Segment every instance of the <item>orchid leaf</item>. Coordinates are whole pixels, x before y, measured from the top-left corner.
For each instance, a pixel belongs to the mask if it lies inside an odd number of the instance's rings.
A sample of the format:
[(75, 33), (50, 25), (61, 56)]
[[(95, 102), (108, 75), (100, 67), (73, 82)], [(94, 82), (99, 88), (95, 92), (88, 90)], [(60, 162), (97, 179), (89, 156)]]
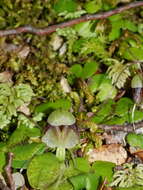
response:
[(34, 188), (42, 190), (45, 190), (45, 187), (47, 187), (51, 185), (56, 182), (57, 179), (61, 171), (61, 166), (58, 160), (54, 154), (50, 153), (46, 153), (41, 155), (36, 156), (33, 158), (28, 166), (27, 173), (28, 178), (30, 185)]

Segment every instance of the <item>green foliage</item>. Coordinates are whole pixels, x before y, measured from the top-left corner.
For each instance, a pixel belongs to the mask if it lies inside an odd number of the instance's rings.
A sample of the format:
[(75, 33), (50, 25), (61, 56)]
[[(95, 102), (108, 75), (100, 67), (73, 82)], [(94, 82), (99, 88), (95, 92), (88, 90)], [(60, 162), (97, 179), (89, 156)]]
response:
[[(132, 123), (132, 112), (133, 106), (134, 104), (132, 100), (126, 97), (124, 97), (120, 99), (120, 100), (116, 102), (112, 100), (108, 100), (108, 102), (106, 102), (100, 105), (101, 106), (97, 109), (96, 114), (91, 120), (92, 121), (98, 124), (99, 123), (105, 123), (109, 125), (120, 124), (124, 124), (125, 122)], [(136, 110), (135, 109), (134, 120), (136, 122), (141, 121), (143, 119), (143, 115), (142, 111)]]
[(75, 158), (74, 163), (74, 165), (75, 169), (81, 172), (86, 172), (84, 173), (88, 172), (86, 173), (90, 172), (90, 168), (91, 170), (89, 163), (86, 159), (82, 158), (77, 158), (79, 157)]
[(143, 149), (143, 135), (141, 134), (137, 134), (132, 133), (128, 134), (126, 138), (129, 145), (133, 147), (137, 147)]
[[(78, 53), (80, 55), (84, 56), (90, 54), (94, 54), (97, 58), (101, 58), (104, 59), (109, 57), (108, 53), (105, 48), (106, 48), (106, 40), (105, 36), (102, 36), (102, 35), (95, 38), (92, 37), (88, 39), (83, 38), (79, 38), (81, 39), (75, 41), (75, 44), (74, 42), (72, 49), (73, 47), (73, 52)], [(87, 30), (83, 29), (83, 33), (84, 32)], [(88, 37), (90, 36), (89, 34)]]
[(70, 159), (69, 164), (66, 168), (65, 173), (64, 171), (64, 175), (67, 179), (73, 176), (74, 176), (78, 175), (82, 173), (86, 173), (90, 172), (91, 167), (90, 167), (89, 163), (86, 159), (82, 158), (77, 158), (79, 157), (75, 158), (73, 159), (75, 160), (71, 160)]
[(69, 179), (72, 184), (74, 188), (74, 190), (80, 190), (86, 188), (86, 190), (97, 190), (99, 183), (99, 176), (95, 174), (91, 173), (87, 174), (82, 174), (75, 176), (74, 176)]
[(89, 83), (89, 87), (92, 92), (96, 92), (99, 88), (100, 85), (106, 80), (108, 83), (108, 79), (104, 79), (107, 77), (103, 74), (96, 74), (96, 75), (92, 77)]
[(100, 85), (98, 94), (97, 94), (96, 98), (100, 101), (102, 102), (103, 101), (111, 98), (111, 99), (115, 98), (116, 94), (117, 94), (117, 90), (114, 88), (116, 87), (114, 87), (109, 83), (102, 83), (102, 85)]
[(0, 172), (3, 172), (4, 167), (6, 163), (6, 161), (5, 152), (2, 152), (1, 150), (0, 155)]
[(9, 139), (8, 140), (7, 145), (8, 143), (8, 147), (11, 147), (23, 142), (26, 140), (28, 140), (30, 138), (39, 137), (41, 134), (41, 132), (39, 128), (30, 128), (25, 125), (21, 125), (23, 124), (19, 125), (11, 135)]
[[(72, 184), (68, 181), (66, 181), (68, 180), (64, 181), (58, 186), (58, 190), (73, 190), (73, 188)], [(52, 190), (53, 190), (53, 186), (51, 189)], [(50, 187), (49, 189), (50, 190)]]
[(98, 64), (94, 61), (90, 61), (86, 63), (85, 64), (81, 75), (83, 79), (84, 78), (85, 79), (90, 77), (96, 72), (98, 68)]
[(41, 112), (45, 112), (49, 110), (54, 109), (52, 110), (62, 108), (63, 109), (67, 109), (67, 110), (71, 108), (71, 102), (67, 99), (58, 99), (60, 100), (56, 100), (55, 102), (47, 102), (39, 105), (35, 108), (35, 112), (39, 112), (37, 113)]
[[(11, 71), (11, 77), (8, 81), (14, 82), (0, 84), (0, 140), (5, 140), (5, 143), (0, 143), (0, 171), (4, 173), (4, 168), (6, 164), (6, 156), (9, 151), (13, 151), (15, 156), (12, 165), (15, 170), (26, 169), (30, 184), (34, 189), (63, 190), (83, 189), (92, 190), (96, 190), (98, 185), (102, 183), (105, 178), (110, 182), (113, 173), (112, 168), (114, 167), (111, 163), (99, 162), (95, 162), (91, 168), (88, 161), (83, 158), (77, 158), (72, 162), (69, 158), (69, 151), (66, 152), (66, 157), (65, 166), (61, 166), (55, 155), (47, 153), (43, 153), (46, 146), (39, 142), (41, 137), (45, 131), (48, 114), (55, 109), (64, 109), (72, 111), (76, 118), (78, 124), (89, 129), (85, 134), (86, 139), (90, 138), (95, 141), (91, 136), (97, 133), (97, 124), (105, 124), (112, 125), (132, 123), (132, 116), (133, 102), (131, 98), (130, 76), (138, 74), (140, 68), (136, 68), (135, 64), (126, 61), (143, 61), (142, 17), (142, 13), (139, 8), (115, 15), (109, 18), (98, 21), (88, 21), (74, 26), (56, 30), (56, 35), (59, 35), (61, 40), (60, 47), (55, 51), (51, 46), (52, 36), (39, 36), (31, 34), (18, 35), (5, 37), (0, 39), (0, 71)], [(0, 29), (8, 29), (26, 25), (30, 25), (42, 28), (55, 23), (60, 23), (67, 19), (76, 18), (86, 13), (95, 13), (101, 10), (110, 10), (120, 4), (126, 3), (122, 0), (99, 0), (95, 1), (91, 0), (81, 1), (70, 0), (22, 1), (5, 0), (0, 2)], [(131, 182), (127, 177), (132, 178), (132, 185), (135, 184), (142, 184), (142, 165), (140, 168), (135, 166), (131, 167), (125, 166), (123, 178), (124, 182), (130, 184)], [(62, 145), (65, 149), (65, 145), (72, 146), (74, 130), (68, 128), (57, 136), (62, 136)], [(142, 135), (128, 134), (127, 139), (130, 146), (136, 146), (142, 148)], [(71, 89), (71, 93), (64, 93), (60, 83), (62, 76), (68, 79)], [(143, 111), (138, 107), (134, 114), (134, 118), (135, 122), (143, 120)], [(25, 105), (29, 105), (31, 113), (27, 116), (19, 112), (19, 107)], [(74, 150), (74, 156), (77, 152), (77, 148), (85, 148), (81, 142)], [(127, 91), (124, 97), (119, 98), (123, 88)], [(88, 117), (88, 111), (94, 113), (94, 117), (90, 120)], [(55, 138), (49, 129), (50, 143)], [(24, 58), (25, 50), (25, 45), (29, 50), (28, 55)], [(115, 181), (121, 184), (120, 175), (116, 177)], [(66, 131), (72, 131), (72, 135), (68, 136)], [(138, 186), (133, 189), (140, 189)], [(55, 141), (58, 145), (60, 141)], [(35, 98), (33, 93), (32, 89), (34, 90)], [(126, 187), (121, 189), (130, 189)]]
[(49, 186), (56, 182), (61, 172), (61, 166), (56, 156), (51, 153), (44, 153), (46, 154), (39, 155), (34, 157), (30, 163), (27, 170), (27, 174), (30, 185), (34, 188), (42, 190), (48, 189)]
[(69, 38), (73, 37), (71, 38), (75, 37), (76, 33), (76, 32), (73, 28), (69, 27), (65, 27), (67, 28), (60, 29), (60, 28), (56, 30), (56, 31), (59, 36), (63, 36), (67, 38), (67, 39), (71, 39)]
[(72, 73), (78, 78), (82, 76), (82, 71), (83, 69), (81, 65), (79, 64), (74, 64), (70, 69), (71, 74)]
[(23, 114), (19, 114), (18, 117), (18, 125), (24, 125), (28, 127), (28, 128), (32, 128), (36, 126), (38, 126), (37, 122), (42, 120), (42, 118), (44, 114), (42, 113), (35, 113), (31, 119), (31, 117), (27, 117), (27, 116)]
[(17, 110), (18, 108), (26, 103), (30, 103), (31, 99), (34, 95), (34, 94), (31, 87), (27, 84), (21, 84), (13, 86), (12, 85), (11, 83), (1, 83), (0, 86), (0, 116), (1, 114), (0, 121), (0, 128), (3, 128), (9, 124), (11, 120), (12, 116), (17, 116)]
[[(45, 13), (41, 15), (42, 12), (44, 12), (44, 11), (46, 8), (47, 12), (51, 9), (51, 4), (49, 3), (42, 2), (41, 0), (37, 0), (33, 2), (29, 1), (30, 2), (21, 1), (23, 2), (16, 1), (14, 5), (12, 0), (7, 0), (5, 1), (1, 1), (0, 4), (1, 8), (0, 9), (0, 13), (1, 17), (0, 22), (0, 28), (5, 28), (8, 26), (13, 26), (17, 27), (21, 25), (33, 23), (34, 25), (37, 24), (40, 26), (46, 26), (47, 24), (47, 20), (49, 20), (49, 16), (46, 14)], [(6, 18), (7, 16), (7, 20)], [(39, 19), (40, 17), (40, 20)]]
[(108, 77), (112, 79), (112, 84), (113, 84), (119, 88), (119, 89), (123, 87), (124, 87), (125, 83), (127, 79), (130, 75), (129, 69), (127, 64), (125, 65), (124, 65), (120, 62), (117, 60), (111, 59), (111, 63), (113, 60), (113, 64), (112, 65), (108, 67), (107, 74), (108, 72)]
[(27, 166), (31, 158), (32, 160), (33, 156), (35, 156), (39, 154), (42, 154), (46, 148), (46, 145), (45, 147), (44, 143), (30, 143), (32, 144), (18, 145), (11, 149), (11, 153), (12, 151), (14, 155), (13, 163), (12, 161), (12, 166), (15, 168), (27, 168)]
[(132, 22), (123, 18), (122, 17), (120, 14), (116, 14), (116, 15), (111, 16), (109, 19), (111, 23), (112, 27), (112, 29), (109, 35), (109, 40), (112, 41), (116, 39), (121, 35), (121, 31), (124, 30), (128, 29), (129, 30), (133, 32), (136, 32), (137, 30), (137, 26)]
[(95, 172), (96, 173), (102, 177), (102, 180), (106, 180), (105, 179), (109, 182), (111, 182), (113, 175), (113, 169), (115, 166), (115, 164), (110, 162), (100, 161), (96, 161), (92, 166), (92, 168)]
[(86, 11), (84, 10), (79, 10), (81, 11), (70, 12), (66, 11), (59, 13), (59, 16), (63, 16), (65, 20), (66, 19), (71, 19), (80, 17), (81, 15), (86, 13)]
[(103, 101), (108, 99), (112, 99), (116, 96), (117, 92), (116, 88), (111, 84), (111, 80), (106, 76), (108, 75), (99, 74), (97, 75), (96, 75), (92, 77), (90, 82), (89, 84), (89, 88), (90, 88), (92, 92), (98, 92), (96, 96), (97, 99), (102, 102)]
[(132, 108), (133, 104), (133, 101), (130, 99), (126, 97), (122, 98), (116, 103), (115, 114), (119, 116), (123, 116), (125, 114), (129, 112), (130, 108)]
[(58, 13), (66, 11), (69, 12), (74, 12), (76, 10), (77, 4), (75, 1), (76, 0), (59, 0), (55, 3), (54, 8), (54, 10)]
[(142, 39), (138, 37), (140, 36), (134, 36), (134, 38), (133, 39), (129, 38), (125, 39), (127, 40), (122, 41), (120, 45), (119, 52), (118, 52), (120, 56), (121, 56), (125, 59), (130, 60), (141, 60), (143, 59), (142, 50), (143, 52)]
[(90, 77), (96, 72), (98, 68), (98, 64), (94, 61), (93, 62), (92, 60), (84, 64), (84, 67), (80, 67), (82, 66), (78, 64), (73, 65), (70, 69), (70, 70), (75, 76), (79, 78), (79, 77), (85, 79)]
[(135, 167), (133, 163), (128, 163), (123, 165), (123, 170), (116, 171), (113, 176), (113, 182), (109, 185), (112, 186), (116, 186), (118, 185), (120, 187), (131, 187), (135, 185), (143, 185), (143, 164), (139, 164), (136, 166)]
[(78, 35), (85, 38), (96, 37), (97, 35), (94, 29), (92, 32), (93, 24), (93, 22), (89, 21), (81, 23), (75, 25), (74, 27), (75, 31), (79, 34)]
[(86, 12), (93, 14), (91, 13), (96, 13), (98, 11), (102, 8), (102, 1), (101, 0), (97, 0), (96, 2), (92, 0), (93, 1), (86, 2), (84, 6), (86, 11), (88, 11)]
[(115, 166), (115, 164), (107, 162), (99, 161), (95, 162), (92, 166), (92, 168), (89, 164), (88, 161), (83, 158), (75, 158), (74, 163), (71, 163), (65, 172), (65, 176), (67, 176), (70, 181), (73, 185), (75, 190), (75, 189), (80, 190), (85, 188), (91, 190), (93, 189), (96, 190), (99, 184), (99, 181), (104, 180), (105, 178), (109, 181), (111, 181), (113, 175), (113, 171), (112, 171)]

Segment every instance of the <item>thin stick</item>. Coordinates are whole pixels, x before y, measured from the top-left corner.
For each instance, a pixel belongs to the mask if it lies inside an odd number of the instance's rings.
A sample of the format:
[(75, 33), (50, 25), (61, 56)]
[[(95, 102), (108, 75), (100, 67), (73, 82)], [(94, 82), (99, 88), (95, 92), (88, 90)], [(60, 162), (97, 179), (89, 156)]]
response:
[(134, 124), (136, 125), (134, 127), (132, 123), (131, 124), (123, 125), (102, 125), (102, 124), (97, 126), (99, 126), (99, 128), (100, 128), (107, 132), (108, 131), (115, 131), (113, 130), (117, 131), (132, 132), (133, 132), (138, 129), (141, 128), (143, 128), (143, 121), (139, 122)]
[(0, 37), (5, 36), (11, 35), (15, 35), (23, 33), (30, 33), (38, 35), (46, 35), (50, 34), (54, 32), (59, 28), (63, 28), (72, 26), (79, 23), (84, 22), (91, 20), (101, 20), (107, 18), (111, 16), (122, 12), (128, 10), (132, 8), (143, 6), (143, 1), (139, 1), (131, 3), (128, 4), (117, 8), (109, 11), (97, 13), (98, 14), (87, 14), (78, 18), (74, 19), (68, 21), (53, 25), (43, 28), (36, 28), (32, 26), (24, 26), (13, 29), (0, 30)]
[(136, 106), (137, 106), (136, 103), (135, 103), (132, 110), (132, 121), (134, 130), (135, 130), (135, 126), (134, 117)]
[(4, 183), (0, 177), (0, 190), (12, 190), (5, 184)]
[(9, 152), (8, 155), (8, 163), (6, 167), (5, 166), (5, 171), (7, 176), (8, 182), (9, 185), (11, 190), (15, 190), (15, 185), (12, 175), (12, 167), (13, 153)]

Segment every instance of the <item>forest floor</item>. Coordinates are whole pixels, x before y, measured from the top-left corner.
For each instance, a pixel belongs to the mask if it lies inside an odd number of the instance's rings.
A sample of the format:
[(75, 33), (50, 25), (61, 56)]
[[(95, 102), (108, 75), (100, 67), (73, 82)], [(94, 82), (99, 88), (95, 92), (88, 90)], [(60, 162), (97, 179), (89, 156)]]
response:
[(121, 0), (76, 0), (29, 0), (6, 0), (0, 2), (0, 190), (14, 190), (18, 189), (25, 190), (130, 190), (143, 190), (143, 64), (143, 1)]

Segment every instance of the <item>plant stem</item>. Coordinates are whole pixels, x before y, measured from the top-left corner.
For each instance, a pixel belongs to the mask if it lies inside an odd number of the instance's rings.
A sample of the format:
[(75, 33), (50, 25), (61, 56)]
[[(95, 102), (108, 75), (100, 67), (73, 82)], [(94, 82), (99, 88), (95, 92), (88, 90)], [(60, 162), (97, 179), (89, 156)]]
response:
[(14, 153), (10, 152), (8, 154), (8, 163), (6, 167), (5, 166), (5, 171), (7, 176), (8, 182), (9, 185), (11, 190), (15, 190), (15, 185), (12, 175), (12, 166), (13, 154)]
[(91, 20), (101, 20), (107, 18), (111, 16), (122, 12), (126, 10), (128, 10), (132, 8), (139, 7), (143, 6), (143, 1), (136, 1), (138, 2), (133, 2), (123, 6), (117, 8), (109, 11), (104, 12), (100, 12), (96, 14), (87, 14), (78, 18), (74, 19), (68, 21), (53, 25), (43, 28), (36, 28), (32, 26), (24, 26), (16, 28), (4, 30), (0, 30), (0, 37), (4, 36), (15, 35), (23, 33), (30, 33), (38, 35), (46, 35), (50, 34), (54, 32), (59, 28), (63, 28), (72, 26), (79, 23), (84, 22)]
[(58, 147), (56, 151), (56, 156), (61, 162), (65, 160), (65, 149), (66, 148)]

